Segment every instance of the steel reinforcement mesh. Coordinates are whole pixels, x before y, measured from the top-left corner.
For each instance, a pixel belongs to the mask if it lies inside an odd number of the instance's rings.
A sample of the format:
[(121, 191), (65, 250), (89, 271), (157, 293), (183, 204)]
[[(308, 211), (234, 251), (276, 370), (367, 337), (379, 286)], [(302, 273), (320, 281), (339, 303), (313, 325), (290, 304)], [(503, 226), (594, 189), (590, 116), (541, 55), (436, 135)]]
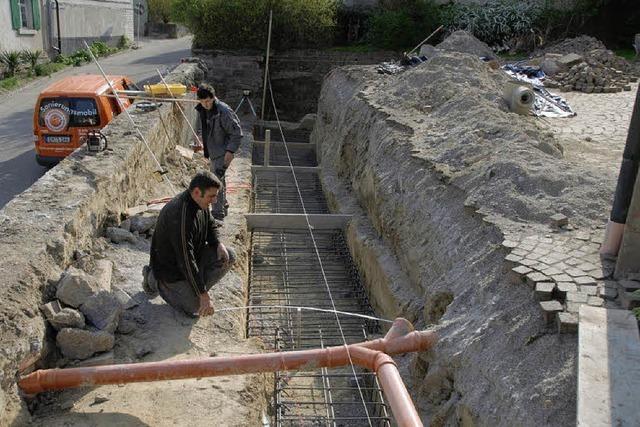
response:
[[(259, 308), (248, 311), (247, 336), (261, 337), (268, 346), (279, 351), (342, 345), (343, 341), (334, 313), (299, 310), (293, 307), (308, 306), (324, 309), (332, 309), (331, 301), (311, 238), (308, 230), (265, 229), (253, 231), (249, 306), (283, 306), (292, 308)], [(375, 375), (370, 372), (356, 367), (358, 384), (350, 367), (309, 371), (276, 373), (273, 415), (276, 426), (326, 426), (369, 426), (369, 418), (374, 426), (389, 426), (391, 419)], [(358, 273), (355, 268), (341, 230), (316, 230), (314, 236), (324, 270), (337, 310), (368, 315), (373, 313)], [(343, 315), (338, 315), (345, 340), (349, 343), (361, 342), (381, 329), (376, 321)], [(367, 419), (358, 385), (362, 390), (369, 415)]]

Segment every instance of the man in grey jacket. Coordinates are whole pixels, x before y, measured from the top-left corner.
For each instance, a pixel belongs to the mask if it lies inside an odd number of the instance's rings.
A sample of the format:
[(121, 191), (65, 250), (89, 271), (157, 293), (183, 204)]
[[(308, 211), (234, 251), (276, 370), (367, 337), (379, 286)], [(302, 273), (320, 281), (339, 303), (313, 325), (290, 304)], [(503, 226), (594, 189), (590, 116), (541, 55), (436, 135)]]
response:
[(199, 117), (197, 124), (197, 130), (202, 140), (204, 151), (204, 156), (210, 160), (210, 169), (222, 182), (223, 186), (220, 190), (217, 201), (212, 209), (213, 216), (218, 220), (223, 220), (227, 210), (228, 205), (226, 201), (225, 186), (225, 172), (233, 160), (235, 152), (239, 149), (241, 141), (243, 135), (239, 119), (233, 110), (228, 105), (216, 98), (214, 88), (207, 84), (201, 84), (196, 92), (199, 103), (196, 107)]

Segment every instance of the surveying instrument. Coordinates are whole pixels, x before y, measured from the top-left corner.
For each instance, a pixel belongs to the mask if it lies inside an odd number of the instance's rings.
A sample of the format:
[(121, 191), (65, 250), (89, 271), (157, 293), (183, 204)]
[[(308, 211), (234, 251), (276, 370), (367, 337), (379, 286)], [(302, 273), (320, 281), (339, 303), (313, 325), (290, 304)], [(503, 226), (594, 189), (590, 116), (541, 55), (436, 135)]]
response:
[(237, 113), (244, 102), (246, 101), (248, 104), (254, 117), (258, 117), (253, 106), (250, 100), (251, 91), (249, 90), (243, 90), (242, 93), (243, 93), (243, 97), (234, 111), (236, 113)]

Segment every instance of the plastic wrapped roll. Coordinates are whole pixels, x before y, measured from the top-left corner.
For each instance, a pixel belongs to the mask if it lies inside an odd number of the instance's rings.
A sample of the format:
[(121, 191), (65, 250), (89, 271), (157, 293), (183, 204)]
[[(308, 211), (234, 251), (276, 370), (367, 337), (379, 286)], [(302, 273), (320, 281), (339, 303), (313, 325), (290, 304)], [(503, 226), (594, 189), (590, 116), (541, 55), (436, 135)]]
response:
[(528, 114), (532, 107), (534, 103), (535, 99), (535, 95), (532, 89), (523, 86), (515, 87), (512, 93), (510, 105), (511, 110), (519, 114)]
[(510, 110), (513, 112), (524, 115), (528, 115), (535, 101), (535, 95), (532, 88), (514, 81), (507, 84), (504, 90), (503, 96), (508, 105)]

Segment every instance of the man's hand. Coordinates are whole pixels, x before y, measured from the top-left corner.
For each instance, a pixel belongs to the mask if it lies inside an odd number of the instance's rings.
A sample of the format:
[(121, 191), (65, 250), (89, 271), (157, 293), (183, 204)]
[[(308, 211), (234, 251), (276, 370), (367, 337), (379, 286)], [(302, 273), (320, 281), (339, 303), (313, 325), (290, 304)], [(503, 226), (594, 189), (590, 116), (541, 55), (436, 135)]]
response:
[(214, 314), (214, 310), (209, 294), (206, 292), (199, 296), (200, 304), (200, 306), (198, 312), (199, 315), (204, 317), (205, 316), (209, 316)]
[(226, 151), (224, 157), (224, 164), (225, 168), (228, 168), (234, 158), (234, 153), (229, 151)]
[(229, 262), (229, 254), (226, 248), (223, 243), (219, 243), (217, 250), (218, 259), (222, 259), (225, 265)]

